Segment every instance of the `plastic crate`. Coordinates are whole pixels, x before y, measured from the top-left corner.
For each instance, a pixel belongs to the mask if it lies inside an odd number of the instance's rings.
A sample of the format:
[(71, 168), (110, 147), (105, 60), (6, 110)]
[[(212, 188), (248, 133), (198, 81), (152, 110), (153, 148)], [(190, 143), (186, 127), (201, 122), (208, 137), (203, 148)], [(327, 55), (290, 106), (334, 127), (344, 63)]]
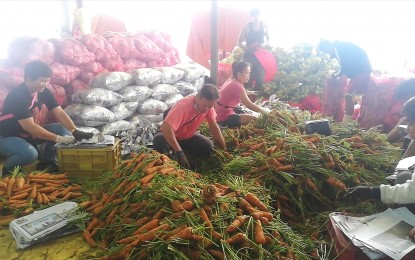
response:
[(121, 145), (118, 139), (115, 144), (104, 148), (58, 148), (57, 153), (58, 163), (60, 172), (67, 172), (69, 177), (98, 178), (105, 172), (112, 171), (121, 159)]

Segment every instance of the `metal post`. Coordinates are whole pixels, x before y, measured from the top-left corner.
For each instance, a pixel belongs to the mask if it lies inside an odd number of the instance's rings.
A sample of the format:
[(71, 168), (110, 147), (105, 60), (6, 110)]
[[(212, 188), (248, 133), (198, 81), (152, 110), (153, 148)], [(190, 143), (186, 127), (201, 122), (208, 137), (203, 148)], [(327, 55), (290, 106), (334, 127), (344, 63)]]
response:
[(211, 38), (210, 59), (210, 77), (216, 85), (217, 84), (218, 64), (218, 15), (217, 0), (211, 0)]

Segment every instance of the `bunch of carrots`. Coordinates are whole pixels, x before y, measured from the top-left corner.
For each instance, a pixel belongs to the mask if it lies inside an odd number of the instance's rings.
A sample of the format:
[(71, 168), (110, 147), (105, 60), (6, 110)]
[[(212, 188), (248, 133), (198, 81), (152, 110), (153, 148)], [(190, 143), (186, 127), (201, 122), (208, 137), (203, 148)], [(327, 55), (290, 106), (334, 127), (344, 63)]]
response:
[(10, 177), (5, 177), (0, 180), (0, 199), (1, 225), (6, 225), (17, 216), (26, 215), (31, 213), (37, 208), (50, 205), (57, 202), (61, 202), (67, 200), (76, 200), (82, 195), (81, 190), (81, 186), (77, 184), (71, 184), (66, 174), (34, 173), (26, 174), (20, 173), (18, 168), (15, 169)]
[(245, 186), (238, 183), (223, 184), (216, 182), (210, 183), (198, 174), (179, 168), (176, 162), (163, 155), (153, 152), (144, 152), (132, 156), (121, 163), (108, 178), (99, 185), (102, 189), (91, 194), (92, 200), (79, 204), (91, 217), (84, 228), (83, 237), (92, 247), (99, 247), (106, 250), (102, 259), (146, 259), (157, 258), (157, 254), (166, 257), (185, 256), (190, 259), (210, 258), (221, 259), (246, 256), (255, 257), (262, 255), (275, 259), (309, 259), (306, 253), (312, 253), (313, 249), (305, 242), (294, 245), (291, 239), (304, 240), (284, 226), (272, 208), (259, 199), (252, 188), (257, 186), (249, 181)]

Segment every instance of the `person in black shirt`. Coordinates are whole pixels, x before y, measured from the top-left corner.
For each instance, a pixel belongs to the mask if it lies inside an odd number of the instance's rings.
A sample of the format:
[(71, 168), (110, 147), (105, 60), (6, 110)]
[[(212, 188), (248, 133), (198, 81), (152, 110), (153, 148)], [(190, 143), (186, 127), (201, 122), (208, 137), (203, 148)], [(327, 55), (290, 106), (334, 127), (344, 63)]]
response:
[(365, 94), (370, 82), (373, 69), (367, 54), (362, 48), (355, 44), (349, 42), (339, 41), (321, 40), (318, 47), (320, 51), (324, 52), (328, 54), (333, 58), (335, 58), (339, 61), (340, 69), (332, 76), (339, 76), (343, 75), (347, 76), (350, 80), (347, 92), (354, 92), (358, 94)]
[[(52, 75), (52, 71), (46, 63), (39, 61), (34, 61), (27, 64), (24, 69), (24, 82), (9, 93), (4, 102), (3, 111), (0, 117), (0, 153), (7, 157), (2, 172), (3, 176), (7, 174), (17, 166), (25, 166), (39, 159), (37, 169), (42, 170), (48, 167), (50, 171), (58, 171), (56, 156), (54, 149), (54, 143), (71, 143), (77, 140), (90, 139), (93, 135), (77, 130), (72, 120), (57, 103), (53, 95), (46, 87)], [(56, 118), (59, 123), (47, 124), (49, 112)], [(37, 151), (37, 145), (45, 143), (43, 152)]]
[(261, 64), (255, 55), (255, 51), (259, 48), (261, 48), (266, 45), (269, 40), (268, 28), (265, 23), (261, 21), (260, 16), (260, 10), (255, 8), (250, 11), (251, 21), (243, 26), (238, 41), (238, 45), (245, 50), (244, 61), (251, 64), (251, 75), (249, 81), (245, 85), (246, 88), (251, 89), (255, 79), (255, 86), (252, 88), (256, 90), (261, 90), (264, 82), (265, 71)]

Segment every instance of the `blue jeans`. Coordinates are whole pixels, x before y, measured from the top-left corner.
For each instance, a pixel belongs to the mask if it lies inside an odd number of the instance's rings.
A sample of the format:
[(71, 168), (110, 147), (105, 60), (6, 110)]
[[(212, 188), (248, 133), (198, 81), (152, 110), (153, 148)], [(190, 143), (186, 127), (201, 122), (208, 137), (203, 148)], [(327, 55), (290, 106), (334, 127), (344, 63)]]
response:
[[(37, 160), (40, 162), (57, 162), (56, 156), (55, 141), (49, 141), (36, 139), (30, 143), (24, 139), (17, 137), (4, 137), (0, 136), (0, 153), (5, 155), (7, 158), (4, 166), (7, 171), (11, 171), (17, 166), (24, 166), (29, 164)], [(61, 136), (70, 135), (71, 133), (59, 123), (54, 123), (42, 126), (48, 131)], [(44, 150), (38, 153), (36, 145), (45, 143)]]

